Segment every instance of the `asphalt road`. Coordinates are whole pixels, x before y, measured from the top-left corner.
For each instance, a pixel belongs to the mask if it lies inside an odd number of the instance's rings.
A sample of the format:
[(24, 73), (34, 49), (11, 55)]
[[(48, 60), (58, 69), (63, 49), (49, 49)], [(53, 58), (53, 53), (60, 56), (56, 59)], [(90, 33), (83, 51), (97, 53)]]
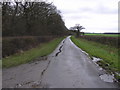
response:
[(106, 82), (102, 79), (99, 77), (107, 73), (105, 71), (100, 69), (85, 53), (74, 44), (73, 43), (70, 39), (70, 37), (67, 37), (65, 40), (64, 39), (52, 54), (48, 56), (43, 58), (39, 58), (35, 61), (30, 63), (7, 69), (3, 69), (3, 88), (15, 88), (13, 87), (20, 88), (61, 88), (114, 88), (118, 87), (116, 83), (112, 82)]

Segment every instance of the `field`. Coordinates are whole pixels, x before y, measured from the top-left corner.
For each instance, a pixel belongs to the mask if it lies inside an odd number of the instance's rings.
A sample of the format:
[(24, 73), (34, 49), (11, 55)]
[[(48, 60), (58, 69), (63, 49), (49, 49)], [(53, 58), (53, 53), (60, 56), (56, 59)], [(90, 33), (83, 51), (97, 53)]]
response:
[(57, 38), (51, 41), (44, 43), (40, 44), (38, 47), (30, 49), (31, 50), (25, 51), (22, 53), (18, 53), (10, 56), (6, 58), (3, 58), (2, 61), (3, 68), (6, 68), (15, 66), (29, 62), (37, 58), (37, 57), (44, 56), (48, 55), (53, 52), (53, 51), (57, 46), (63, 39), (64, 37), (60, 38)]
[(81, 36), (80, 38), (85, 39), (89, 41), (93, 41), (99, 43), (109, 46), (111, 46), (116, 48), (120, 48), (119, 44), (120, 46), (120, 42), (118, 42), (120, 39), (120, 37), (114, 37), (106, 36), (92, 35), (83, 35), (85, 36)]
[[(120, 66), (118, 66), (118, 62), (119, 64), (118, 60), (118, 56), (120, 56), (120, 52), (119, 54), (118, 52), (120, 49), (114, 47), (103, 45), (105, 44), (96, 43), (98, 42), (89, 41), (84, 39), (78, 38), (76, 38), (72, 36), (71, 39), (75, 44), (83, 50), (87, 52), (87, 54), (88, 52), (91, 58), (92, 56), (97, 57), (103, 59), (102, 63), (104, 64), (108, 63), (106, 64), (109, 64), (108, 68), (114, 71), (116, 71), (120, 72)], [(103, 65), (104, 69), (105, 68), (107, 67)]]
[(112, 37), (120, 37), (120, 34), (104, 34), (100, 33), (102, 34), (98, 33), (85, 33), (85, 35), (97, 36), (101, 36)]

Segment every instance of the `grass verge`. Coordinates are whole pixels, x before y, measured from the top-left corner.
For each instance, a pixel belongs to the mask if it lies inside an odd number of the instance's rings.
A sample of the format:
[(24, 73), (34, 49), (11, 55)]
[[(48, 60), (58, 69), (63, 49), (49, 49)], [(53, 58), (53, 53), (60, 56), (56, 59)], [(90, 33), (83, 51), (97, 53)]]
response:
[[(120, 72), (120, 66), (118, 64), (118, 57), (120, 54), (120, 52), (118, 55), (118, 51), (120, 51), (116, 48), (112, 47), (102, 44), (90, 41), (89, 41), (82, 39), (78, 38), (80, 39), (74, 37), (73, 35), (71, 38), (71, 39), (75, 44), (83, 50), (87, 52), (87, 54), (88, 52), (91, 58), (92, 56), (97, 57), (103, 59), (101, 62), (102, 64), (101, 65), (103, 68), (107, 68), (106, 67), (114, 71)], [(109, 65), (109, 66), (106, 65), (110, 64)]]
[(43, 56), (50, 55), (48, 54), (52, 53), (57, 46), (64, 38), (65, 37), (60, 37), (62, 38), (57, 38), (49, 42), (40, 44), (38, 47), (30, 49), (31, 50), (25, 51), (22, 53), (15, 54), (10, 56), (6, 58), (3, 58), (2, 60), (2, 64), (3, 68), (7, 68), (15, 66), (29, 62), (33, 60), (38, 57)]
[(71, 39), (77, 46), (88, 53), (89, 53), (89, 54), (92, 59), (92, 56), (97, 57), (102, 59), (101, 61), (97, 62), (100, 66), (109, 72), (115, 73), (114, 74), (115, 77), (118, 81), (120, 85), (120, 77), (116, 72), (120, 73), (120, 64), (119, 66), (120, 62), (119, 59), (120, 53), (120, 49), (115, 48), (110, 46), (98, 43), (92, 41), (88, 41), (84, 39), (76, 38), (73, 36), (72, 35)]

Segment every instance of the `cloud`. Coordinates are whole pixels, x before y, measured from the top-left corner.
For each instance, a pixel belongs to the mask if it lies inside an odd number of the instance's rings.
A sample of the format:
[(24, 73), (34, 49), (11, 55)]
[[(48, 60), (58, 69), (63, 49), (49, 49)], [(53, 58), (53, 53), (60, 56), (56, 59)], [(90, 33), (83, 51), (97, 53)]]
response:
[(100, 14), (117, 14), (118, 12), (119, 11), (115, 8), (111, 8), (101, 4), (102, 5), (97, 6), (96, 11), (95, 9), (95, 13)]
[(89, 32), (109, 32), (107, 31), (114, 32), (118, 32), (118, 4), (118, 0), (49, 0), (47, 1), (53, 2), (55, 6), (57, 6), (58, 9), (61, 10), (63, 18), (65, 22), (65, 24), (68, 28), (75, 25), (77, 23), (79, 23), (85, 27), (86, 27), (86, 31)]

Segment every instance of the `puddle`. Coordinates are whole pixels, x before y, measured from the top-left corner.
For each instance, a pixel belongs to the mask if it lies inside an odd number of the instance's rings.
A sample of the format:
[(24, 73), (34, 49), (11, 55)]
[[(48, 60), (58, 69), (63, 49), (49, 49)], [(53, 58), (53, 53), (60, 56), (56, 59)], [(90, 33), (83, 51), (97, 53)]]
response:
[[(113, 73), (112, 75), (108, 74), (104, 74), (100, 75), (101, 80), (103, 80), (105, 82), (113, 83), (115, 79)], [(97, 62), (102, 60), (102, 59), (94, 57), (93, 56), (93, 60), (92, 61), (98, 66), (100, 71), (105, 71), (106, 72), (103, 68), (98, 65), (100, 64), (97, 64)]]
[(90, 55), (81, 49), (82, 52), (89, 56)]
[(95, 63), (98, 68), (99, 66), (99, 70), (103, 70), (102, 67), (101, 68), (97, 62), (102, 60), (102, 59), (94, 57), (92, 57), (92, 61), (94, 62), (94, 65)]
[(120, 75), (120, 73), (116, 72), (115, 72), (119, 77)]
[(102, 59), (94, 57), (91, 57), (94, 59), (92, 61), (96, 63), (97, 62), (102, 60)]
[(100, 67), (99, 70), (103, 70), (104, 69)]
[(114, 76), (112, 75), (106, 74), (102, 74), (104, 75), (100, 75), (100, 77), (103, 81), (112, 83), (113, 81), (114, 83)]

